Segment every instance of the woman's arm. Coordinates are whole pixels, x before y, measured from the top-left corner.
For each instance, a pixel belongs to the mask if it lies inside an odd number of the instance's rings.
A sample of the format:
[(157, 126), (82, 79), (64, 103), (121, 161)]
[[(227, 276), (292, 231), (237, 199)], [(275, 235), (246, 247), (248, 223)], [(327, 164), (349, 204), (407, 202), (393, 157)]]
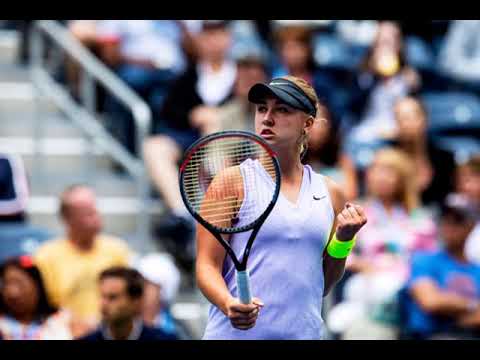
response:
[[(410, 289), (411, 296), (424, 311), (432, 314), (453, 317), (457, 317), (460, 315), (467, 315), (472, 309), (472, 300), (457, 294), (450, 292), (443, 291), (437, 286), (433, 280), (423, 279), (416, 282)], [(473, 302), (474, 306), (477, 302)]]
[[(326, 178), (327, 182), (327, 186), (330, 193), (335, 214), (335, 219), (329, 237), (329, 243), (336, 232), (336, 236), (339, 241), (350, 241), (366, 222), (366, 218), (360, 206), (347, 203), (344, 195), (339, 186), (330, 179)], [(328, 254), (327, 250), (328, 242), (324, 252), (323, 266), (324, 274), (324, 296), (326, 296), (337, 282), (341, 279), (344, 273), (346, 259), (338, 259), (333, 257)]]
[[(325, 247), (323, 262), (324, 278), (324, 296), (326, 296), (337, 282), (341, 279), (344, 273), (346, 259), (337, 259), (330, 256), (328, 254)], [(341, 211), (345, 205), (346, 201), (345, 197), (339, 186), (332, 181), (326, 178), (327, 180), (327, 185), (331, 198), (335, 216), (334, 222), (330, 234), (327, 245), (331, 240), (335, 232), (337, 225), (337, 216)]]
[[(226, 251), (214, 236), (205, 228), (201, 225), (197, 225), (197, 244), (196, 275), (197, 283), (199, 288), (208, 300), (222, 311), (230, 320), (233, 326), (239, 329), (246, 330), (254, 326), (258, 315), (259, 309), (263, 304), (258, 299), (254, 299), (253, 303), (247, 305), (239, 303), (241, 302), (232, 296), (228, 288), (222, 275), (223, 264), (226, 256)], [(222, 175), (214, 180), (210, 186), (205, 197), (204, 201), (213, 201), (217, 198), (237, 197), (244, 195), (230, 187), (221, 186), (227, 182), (221, 177), (226, 176), (241, 176), (237, 167), (235, 170)]]

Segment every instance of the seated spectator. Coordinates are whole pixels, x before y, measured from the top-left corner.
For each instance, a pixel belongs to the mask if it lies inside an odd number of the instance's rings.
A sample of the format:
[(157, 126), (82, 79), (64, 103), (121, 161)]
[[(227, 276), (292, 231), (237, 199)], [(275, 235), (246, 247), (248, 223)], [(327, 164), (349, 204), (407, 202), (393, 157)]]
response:
[(137, 270), (121, 267), (114, 267), (105, 270), (100, 274), (99, 283), (101, 300), (100, 305), (102, 317), (102, 322), (99, 328), (93, 332), (79, 339), (82, 340), (94, 341), (113, 340), (177, 340), (176, 336), (167, 333), (157, 328), (153, 328), (144, 324), (141, 317), (142, 301), (142, 297), (144, 290), (144, 280), (141, 274)]
[(399, 100), (395, 103), (394, 110), (395, 119), (397, 124), (397, 132), (391, 144), (395, 146), (409, 154), (414, 164), (417, 181), (421, 195), (422, 202), (426, 205), (437, 204), (441, 203), (447, 194), (453, 190), (453, 177), (450, 175), (454, 173), (455, 165), (454, 158), (452, 154), (437, 147), (427, 136), (427, 113), (422, 103), (417, 99), (413, 97), (407, 97)]
[[(408, 279), (410, 257), (419, 250), (432, 251), (437, 248), (435, 224), (427, 213), (421, 210), (418, 191), (415, 184), (414, 168), (408, 156), (398, 150), (390, 149), (382, 149), (377, 153), (373, 162), (367, 171), (367, 196), (363, 207), (369, 221), (358, 235), (356, 247), (347, 260), (346, 269), (349, 276), (345, 281), (343, 291), (343, 302), (332, 309), (328, 321), (334, 329), (342, 333), (345, 339), (384, 338), (382, 337), (395, 338), (388, 307), (392, 300)], [(338, 318), (344, 317), (343, 312), (348, 313), (345, 321), (341, 326), (337, 326)]]
[(32, 259), (25, 255), (9, 259), (0, 266), (0, 317), (0, 332), (4, 340), (71, 340), (74, 331), (69, 314), (63, 311), (59, 311), (49, 303), (44, 285), (39, 269), (34, 264)]
[(171, 306), (175, 300), (180, 286), (181, 277), (180, 273), (173, 260), (168, 254), (152, 253), (140, 259), (137, 268), (145, 279), (142, 312), (143, 320), (146, 325), (160, 329), (167, 333), (172, 334), (182, 339), (192, 338), (185, 330), (181, 323), (173, 317), (171, 310)]
[(415, 169), (408, 155), (398, 150), (386, 148), (379, 151), (366, 173), (367, 195), (363, 205), (369, 220), (358, 236), (356, 250), (349, 260), (346, 268), (353, 272), (380, 271), (393, 271), (402, 279), (406, 279), (407, 263), (409, 257), (414, 251), (423, 250), (431, 250), (436, 247), (435, 234), (435, 225), (430, 217), (421, 208), (418, 189), (415, 179)]
[(480, 20), (454, 20), (450, 25), (438, 57), (440, 67), (443, 72), (461, 81), (478, 83), (480, 80), (480, 45), (478, 42), (478, 36), (480, 29)]
[(465, 243), (475, 224), (476, 219), (467, 198), (447, 197), (446, 202), (441, 208), (440, 225), (440, 234), (444, 247), (441, 251), (431, 254), (416, 254), (412, 260), (412, 266), (411, 275), (407, 285), (408, 294), (410, 298), (405, 306), (406, 312), (406, 327), (412, 339), (478, 339), (480, 335), (480, 266), (470, 263), (465, 256)]
[(27, 208), (29, 197), (29, 191), (27, 175), (21, 157), (13, 154), (0, 154), (0, 262), (8, 258), (27, 253), (31, 253), (43, 242), (51, 237), (50, 232), (43, 228), (29, 224), (27, 217)]
[(197, 128), (202, 136), (218, 131), (233, 130), (241, 130), (254, 131), (254, 116), (255, 108), (248, 100), (248, 91), (256, 83), (266, 81), (267, 77), (264, 59), (260, 54), (253, 52), (250, 48), (251, 54), (240, 54), (236, 60), (237, 66), (237, 74), (233, 90), (233, 97), (224, 104), (216, 107), (204, 105), (205, 106), (198, 106), (191, 112), (191, 122), (193, 126)]
[(90, 327), (95, 326), (99, 318), (99, 297), (97, 285), (97, 277), (100, 272), (109, 267), (119, 265), (127, 265), (130, 260), (130, 252), (126, 243), (119, 239), (101, 233), (102, 227), (102, 221), (96, 206), (95, 194), (88, 186), (75, 185), (66, 189), (60, 197), (60, 215), (66, 227), (65, 237), (51, 240), (40, 247), (35, 255), (35, 261), (42, 273), (44, 279), (48, 297), (52, 305), (69, 310), (75, 318), (85, 323)]
[(342, 151), (341, 137), (338, 130), (338, 126), (332, 119), (329, 111), (326, 106), (321, 106), (318, 110), (318, 119), (322, 119), (314, 124), (309, 134), (308, 148), (302, 162), (312, 165), (311, 166), (317, 171), (334, 179), (344, 190), (347, 199), (352, 200), (356, 199), (358, 194), (358, 184), (356, 171), (353, 163), (349, 155)]
[(24, 165), (21, 157), (11, 154), (0, 154), (0, 222), (3, 223), (7, 222), (24, 223), (26, 219), (26, 211), (29, 194), (28, 181)]
[[(135, 91), (154, 109), (162, 106), (164, 100), (173, 81), (186, 70), (187, 60), (183, 47), (183, 42), (187, 37), (185, 29), (179, 21), (173, 20), (105, 20), (98, 23), (96, 36), (99, 55), (102, 60), (113, 69), (118, 76)], [(111, 129), (118, 138), (132, 153), (136, 153), (135, 130), (131, 114), (115, 99), (107, 96), (105, 109), (111, 116)]]
[(167, 215), (160, 219), (155, 229), (156, 235), (159, 239), (174, 238), (176, 244), (184, 244), (181, 254), (185, 254), (187, 264), (193, 264), (192, 256), (194, 256), (193, 239), (194, 228), (193, 219), (184, 206), (178, 187), (178, 164), (185, 150), (201, 136), (200, 130), (192, 124), (192, 116), (198, 106), (218, 106), (231, 99), (237, 70), (235, 63), (226, 56), (230, 46), (231, 37), (228, 25), (225, 21), (205, 21), (202, 25), (202, 29), (196, 36), (195, 41), (198, 52), (198, 61), (196, 65), (190, 67), (173, 85), (154, 125), (153, 134), (144, 144), (144, 158), (155, 189), (160, 195), (167, 210)]
[(274, 34), (280, 58), (280, 66), (273, 70), (272, 78), (290, 75), (304, 79), (314, 87), (319, 97), (328, 107), (332, 112), (334, 117), (333, 121), (340, 119), (343, 113), (343, 108), (345, 104), (341, 102), (339, 94), (335, 92), (335, 88), (339, 86), (340, 82), (331, 71), (326, 71), (316, 66), (313, 56), (312, 39), (312, 32), (308, 27), (300, 25), (285, 25), (278, 28)]
[(351, 103), (349, 107), (354, 115), (360, 122), (353, 127), (351, 135), (352, 140), (360, 142), (372, 142), (382, 139), (392, 137), (396, 129), (393, 108), (394, 103), (399, 99), (419, 89), (421, 84), (420, 78), (417, 72), (408, 65), (405, 60), (403, 40), (401, 30), (396, 23), (385, 21), (379, 24), (376, 38), (361, 66), (353, 84)]
[[(475, 212), (480, 215), (480, 154), (473, 156), (464, 164), (460, 165), (457, 170), (457, 192), (467, 197), (472, 203)], [(480, 265), (480, 216), (477, 219), (476, 226), (469, 236), (466, 243), (465, 248), (466, 255), (469, 260), (470, 261)]]

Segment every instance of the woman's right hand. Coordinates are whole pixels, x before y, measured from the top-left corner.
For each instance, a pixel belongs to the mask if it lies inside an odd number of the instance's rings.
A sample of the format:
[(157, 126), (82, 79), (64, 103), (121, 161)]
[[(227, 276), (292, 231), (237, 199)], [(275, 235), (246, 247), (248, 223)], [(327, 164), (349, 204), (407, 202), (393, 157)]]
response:
[(242, 304), (238, 298), (233, 298), (233, 297), (228, 300), (225, 307), (226, 309), (226, 314), (230, 321), (233, 327), (242, 330), (247, 330), (255, 326), (256, 321), (260, 310), (264, 305), (262, 301), (254, 297), (251, 304)]

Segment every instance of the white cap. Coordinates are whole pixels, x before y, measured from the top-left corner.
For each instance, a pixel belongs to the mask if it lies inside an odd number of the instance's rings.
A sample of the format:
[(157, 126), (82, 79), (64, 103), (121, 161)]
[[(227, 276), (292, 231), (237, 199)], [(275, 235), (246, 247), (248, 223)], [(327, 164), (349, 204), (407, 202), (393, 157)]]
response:
[(161, 287), (161, 294), (164, 300), (168, 303), (172, 303), (178, 292), (180, 285), (181, 277), (180, 272), (176, 266), (173, 259), (169, 254), (161, 253), (151, 253), (140, 259), (137, 266), (137, 270), (143, 275), (145, 279)]

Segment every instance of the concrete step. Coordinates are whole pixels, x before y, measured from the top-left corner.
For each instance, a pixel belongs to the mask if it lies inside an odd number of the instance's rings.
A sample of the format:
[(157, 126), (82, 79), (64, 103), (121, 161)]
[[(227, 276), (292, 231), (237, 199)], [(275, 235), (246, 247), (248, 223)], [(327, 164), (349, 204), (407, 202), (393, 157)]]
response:
[[(31, 137), (0, 137), (0, 152), (22, 155), (26, 168), (34, 172), (36, 167), (44, 174), (67, 174), (77, 176), (85, 174), (85, 168), (92, 168), (94, 172), (102, 170), (112, 171), (113, 167), (113, 162), (110, 156), (108, 155), (98, 147), (83, 138), (45, 138), (37, 142)], [(35, 155), (37, 145), (41, 156), (37, 159)]]
[(30, 80), (30, 75), (27, 69), (18, 70), (18, 66), (13, 66), (11, 69), (5, 70), (5, 72), (0, 71), (0, 108), (2, 112), (14, 111), (22, 114), (27, 113), (37, 116), (37, 112), (43, 116), (49, 112), (58, 112), (58, 109), (52, 101), (46, 97), (39, 94)]
[(5, 109), (0, 102), (0, 137), (35, 137), (35, 127), (36, 121), (41, 121), (42, 125), (41, 130), (43, 136), (61, 138), (83, 137), (83, 134), (81, 130), (73, 126), (62, 114), (56, 113), (48, 113), (44, 115), (36, 113), (33, 111), (26, 111), (22, 109)]
[(28, 65), (20, 65), (14, 62), (10, 63), (0, 62), (0, 82), (5, 83), (18, 83), (22, 84), (30, 82), (30, 71)]
[(16, 61), (20, 42), (20, 37), (18, 32), (14, 30), (8, 30), (2, 29), (0, 32), (0, 64), (8, 64), (12, 63)]

